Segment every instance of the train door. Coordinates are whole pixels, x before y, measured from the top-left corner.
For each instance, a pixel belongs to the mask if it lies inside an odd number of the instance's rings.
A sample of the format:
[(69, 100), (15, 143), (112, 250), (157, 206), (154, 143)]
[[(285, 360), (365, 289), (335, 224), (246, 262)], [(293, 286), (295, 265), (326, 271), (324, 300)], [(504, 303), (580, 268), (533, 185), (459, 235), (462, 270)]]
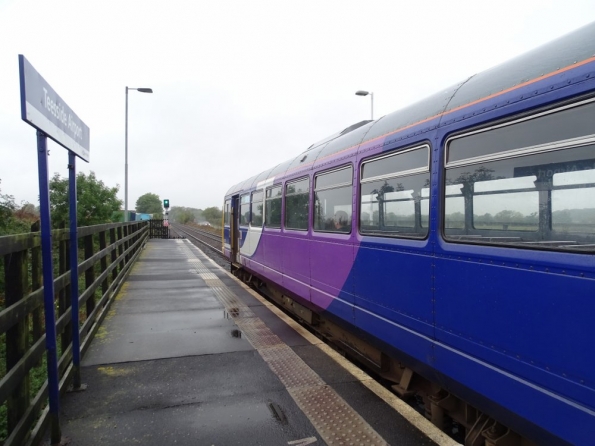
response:
[(232, 263), (239, 263), (239, 255), (238, 257), (240, 243), (239, 220), (239, 195), (237, 195), (232, 197), (231, 209), (230, 230), (230, 236), (231, 254), (230, 258)]

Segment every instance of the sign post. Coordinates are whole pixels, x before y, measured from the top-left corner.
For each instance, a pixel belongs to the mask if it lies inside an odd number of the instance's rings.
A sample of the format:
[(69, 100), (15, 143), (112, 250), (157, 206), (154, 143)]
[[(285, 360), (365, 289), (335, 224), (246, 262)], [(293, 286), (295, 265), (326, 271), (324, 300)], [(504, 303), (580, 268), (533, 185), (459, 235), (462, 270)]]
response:
[(69, 222), (70, 230), (70, 252), (70, 262), (71, 292), (71, 311), (73, 365), (73, 389), (78, 390), (84, 390), (86, 385), (81, 384), (80, 367), (80, 347), (79, 324), (78, 275), (78, 237), (77, 214), (77, 202), (76, 165), (76, 158), (74, 152), (68, 151), (69, 163), (68, 167), (69, 171), (69, 210), (70, 218)]
[(49, 412), (51, 432), (51, 444), (60, 443), (61, 433), (59, 422), (59, 379), (57, 363), (56, 333), (55, 324), (54, 301), (53, 266), (52, 252), (50, 206), (48, 182), (48, 162), (47, 137), (42, 131), (37, 130), (38, 166), (40, 199), (41, 238), (44, 292), (44, 306), (46, 337), (47, 365), (48, 375), (48, 389), (50, 408)]
[(59, 376), (57, 358), (52, 250), (47, 141), (48, 137), (69, 150), (70, 255), (73, 354), (74, 384), (80, 388), (80, 349), (78, 311), (78, 256), (75, 155), (89, 163), (90, 149), (90, 133), (88, 128), (23, 56), (19, 55), (20, 94), (21, 98), (21, 118), (37, 129), (38, 166), (40, 201), (41, 239), (43, 269), (44, 303), (48, 378), (49, 416), (51, 427), (51, 444), (59, 444), (61, 440), (61, 431), (59, 421)]

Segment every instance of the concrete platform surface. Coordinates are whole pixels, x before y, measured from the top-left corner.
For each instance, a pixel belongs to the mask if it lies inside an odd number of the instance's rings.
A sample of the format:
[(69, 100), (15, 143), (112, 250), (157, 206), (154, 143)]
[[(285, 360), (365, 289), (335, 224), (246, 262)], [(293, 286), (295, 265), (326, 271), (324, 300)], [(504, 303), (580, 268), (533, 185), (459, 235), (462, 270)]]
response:
[[(432, 440), (410, 423), (417, 414), (402, 415), (395, 410), (400, 404), (394, 396), (379, 398), (383, 394), (364, 373), (353, 371), (323, 344), (227, 273), (186, 240), (150, 240), (82, 361), (81, 380), (89, 386), (86, 391), (66, 394), (61, 401), (61, 423), (63, 435), (74, 445), (275, 445), (376, 444), (423, 445), (455, 443), (433, 430)], [(430, 423), (413, 421), (424, 430)]]

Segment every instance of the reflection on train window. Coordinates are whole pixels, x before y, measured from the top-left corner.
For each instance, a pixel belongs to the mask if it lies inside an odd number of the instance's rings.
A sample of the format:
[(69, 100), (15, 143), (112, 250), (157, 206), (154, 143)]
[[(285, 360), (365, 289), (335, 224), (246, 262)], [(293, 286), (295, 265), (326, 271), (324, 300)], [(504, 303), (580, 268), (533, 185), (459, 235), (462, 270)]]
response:
[[(570, 172), (559, 173), (553, 174), (552, 209), (552, 229), (558, 232), (572, 234), (595, 234), (595, 170), (595, 169)], [(592, 206), (577, 209), (571, 204), (576, 202), (587, 204), (588, 202)]]
[(251, 213), (251, 225), (257, 227), (261, 227), (263, 223), (262, 213), (263, 205), (263, 191), (252, 192)]
[(473, 197), (473, 226), (477, 229), (500, 229), (504, 231), (534, 231), (538, 229), (539, 196), (535, 186), (535, 175), (517, 178), (499, 179), (475, 182)]
[[(501, 153), (479, 158), (473, 157), (473, 152), (467, 152), (471, 157), (468, 162), (461, 160), (446, 165), (446, 184), (444, 190), (444, 233), (446, 238), (455, 241), (474, 243), (514, 245), (520, 247), (582, 252), (595, 252), (595, 136), (579, 139), (575, 138), (521, 151), (513, 155)], [(590, 118), (595, 122), (595, 107), (583, 109), (591, 113)], [(481, 133), (472, 135), (474, 140), (481, 147)], [(506, 127), (497, 129), (500, 135)], [(490, 130), (484, 133), (489, 136)]]
[(463, 190), (463, 184), (455, 184), (453, 185), (447, 185), (445, 189), (445, 228), (452, 229), (456, 228), (461, 229), (465, 227), (464, 207)]
[(229, 225), (230, 221), (231, 204), (231, 200), (226, 200), (225, 203), (224, 208), (225, 206), (224, 213), (224, 225)]
[(265, 227), (280, 228), (281, 226), (282, 197), (282, 186), (278, 185), (269, 188), (266, 190), (265, 211), (265, 221), (264, 223)]
[(424, 146), (367, 161), (362, 166), (362, 175), (360, 195), (360, 232), (364, 234), (399, 237), (407, 237), (422, 238), (427, 235), (429, 224), (429, 186), (430, 182), (429, 165), (429, 146)]
[(241, 196), (240, 201), (240, 226), (248, 226), (250, 219), (250, 194), (246, 194)]
[(299, 180), (286, 183), (285, 196), (285, 226), (287, 229), (308, 230), (309, 201), (309, 178), (304, 178)]
[(336, 232), (351, 233), (352, 209), (352, 187), (353, 169), (350, 164), (349, 166), (325, 173), (319, 174), (315, 177), (315, 189), (314, 198), (315, 202), (314, 215), (314, 230), (322, 232)]
[(420, 205), (421, 219), (420, 226), (423, 228), (429, 228), (429, 201), (430, 191), (429, 187), (424, 187), (421, 191), (421, 201)]
[[(472, 186), (468, 183), (461, 183), (447, 186), (445, 206), (445, 224), (447, 228), (465, 229), (465, 215), (473, 216), (472, 221), (467, 225), (477, 229), (511, 231), (533, 231), (537, 230), (539, 206), (538, 193), (534, 184), (535, 176), (516, 178), (475, 181)], [(465, 212), (465, 205), (472, 207), (472, 212)], [(474, 193), (469, 193), (471, 186)]]

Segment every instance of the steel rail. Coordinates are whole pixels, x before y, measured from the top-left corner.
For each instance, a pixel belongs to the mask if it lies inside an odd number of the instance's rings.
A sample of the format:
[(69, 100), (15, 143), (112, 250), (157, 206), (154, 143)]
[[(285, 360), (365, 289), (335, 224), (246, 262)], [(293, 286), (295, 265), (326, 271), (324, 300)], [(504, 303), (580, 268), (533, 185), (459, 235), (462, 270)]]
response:
[[(178, 233), (182, 234), (193, 240), (200, 242), (202, 244), (207, 246), (213, 250), (216, 251), (219, 256), (224, 257), (221, 251), (222, 241), (222, 237), (196, 228), (178, 224), (170, 224), (171, 228)], [(207, 238), (210, 241), (208, 242), (199, 237)]]

